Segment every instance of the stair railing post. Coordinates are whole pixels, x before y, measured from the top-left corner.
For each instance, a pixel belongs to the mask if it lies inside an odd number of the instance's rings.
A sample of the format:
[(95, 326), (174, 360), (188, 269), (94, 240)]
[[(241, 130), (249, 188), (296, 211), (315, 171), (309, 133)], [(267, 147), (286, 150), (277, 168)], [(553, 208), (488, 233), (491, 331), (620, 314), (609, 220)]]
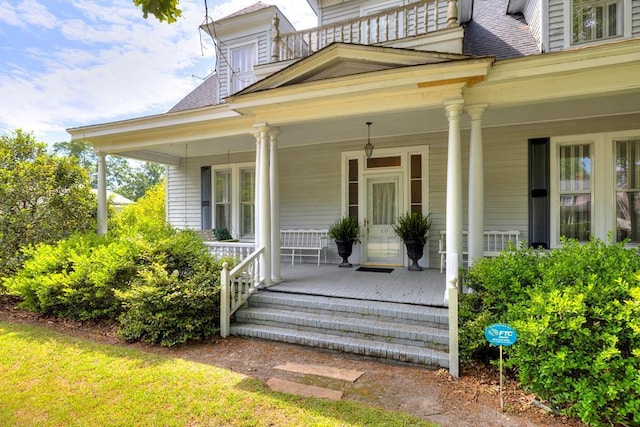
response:
[(229, 276), (228, 263), (224, 262), (222, 266), (221, 277), (220, 300), (220, 334), (222, 338), (226, 338), (229, 334), (230, 330), (230, 315), (229, 313), (230, 309), (229, 292), (230, 280)]

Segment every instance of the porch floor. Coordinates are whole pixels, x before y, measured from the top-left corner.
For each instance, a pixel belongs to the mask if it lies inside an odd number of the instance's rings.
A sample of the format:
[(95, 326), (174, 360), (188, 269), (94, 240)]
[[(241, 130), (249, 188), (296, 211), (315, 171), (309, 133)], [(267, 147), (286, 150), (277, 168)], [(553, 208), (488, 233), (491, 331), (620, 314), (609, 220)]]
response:
[(297, 263), (293, 265), (283, 262), (281, 266), (281, 275), (284, 281), (268, 288), (272, 291), (276, 291), (357, 299), (363, 300), (400, 303), (440, 307), (444, 307), (445, 276), (436, 269), (425, 269), (421, 271), (410, 271), (405, 267), (394, 267), (391, 273), (357, 271), (358, 265), (354, 264), (352, 268), (340, 268), (335, 264), (324, 264), (318, 265), (307, 263)]

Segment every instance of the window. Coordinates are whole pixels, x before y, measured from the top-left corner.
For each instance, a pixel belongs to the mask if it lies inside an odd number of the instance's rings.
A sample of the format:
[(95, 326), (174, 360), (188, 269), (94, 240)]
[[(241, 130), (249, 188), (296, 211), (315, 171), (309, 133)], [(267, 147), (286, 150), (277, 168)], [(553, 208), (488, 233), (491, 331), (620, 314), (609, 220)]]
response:
[(584, 0), (572, 0), (572, 44), (587, 42), (610, 38), (622, 35), (622, 18), (623, 0), (604, 1)]
[(606, 242), (610, 235), (617, 241), (628, 239), (631, 243), (640, 244), (640, 130), (552, 138), (550, 153), (550, 219), (551, 246), (555, 247), (559, 245), (561, 236), (586, 241), (593, 235)]
[(616, 240), (621, 241), (627, 239), (634, 243), (640, 243), (640, 139), (636, 140), (623, 140), (615, 142), (616, 148), (615, 168), (616, 182)]
[(230, 231), (233, 229), (231, 219), (231, 171), (228, 170), (215, 171), (215, 185), (214, 189), (215, 199), (215, 228), (225, 228)]
[(592, 199), (591, 170), (592, 161), (591, 156), (591, 150), (589, 145), (566, 145), (560, 147), (559, 152), (559, 214), (560, 236), (588, 242), (591, 232), (591, 203)]
[[(255, 232), (255, 169), (253, 164), (233, 164), (222, 167), (213, 167), (211, 172), (202, 167), (203, 195), (203, 205), (206, 197), (204, 181), (207, 172), (213, 181), (213, 194), (211, 198), (213, 202), (213, 218), (208, 218), (209, 224), (213, 223), (215, 228), (226, 228), (234, 238), (253, 239)], [(203, 225), (208, 220), (203, 217)]]
[(212, 217), (211, 210), (211, 167), (202, 167), (201, 170), (201, 229), (203, 230), (212, 229), (211, 219)]
[(251, 44), (232, 48), (230, 50), (230, 65), (231, 69), (230, 73), (231, 89), (231, 93), (235, 93), (255, 82), (255, 77), (253, 72), (253, 68), (255, 64), (255, 45)]

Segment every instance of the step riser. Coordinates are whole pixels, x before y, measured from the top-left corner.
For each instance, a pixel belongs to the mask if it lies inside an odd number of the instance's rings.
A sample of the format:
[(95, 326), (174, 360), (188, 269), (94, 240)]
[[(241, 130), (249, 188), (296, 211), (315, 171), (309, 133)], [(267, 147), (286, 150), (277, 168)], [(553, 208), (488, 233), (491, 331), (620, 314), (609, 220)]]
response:
[(235, 335), (244, 336), (308, 346), (360, 355), (375, 358), (428, 366), (448, 368), (448, 356), (445, 352), (415, 348), (399, 348), (391, 344), (375, 342), (363, 344), (356, 342), (351, 342), (342, 337), (333, 337), (329, 335), (324, 335), (320, 337), (315, 334), (306, 337), (304, 333), (286, 333), (267, 330), (239, 325), (231, 326), (231, 333)]
[(370, 324), (361, 321), (357, 323), (349, 322), (349, 318), (337, 317), (333, 319), (320, 316), (315, 317), (306, 312), (304, 316), (300, 313), (294, 314), (290, 312), (270, 313), (256, 312), (249, 310), (241, 310), (236, 315), (236, 322), (255, 323), (306, 331), (313, 331), (348, 337), (352, 337), (384, 342), (395, 343), (419, 347), (446, 349), (448, 344), (448, 334), (446, 330), (425, 327), (417, 328), (413, 325), (408, 325), (405, 330), (395, 327), (388, 327), (375, 325), (380, 322), (370, 322)]
[(236, 312), (230, 333), (235, 335), (259, 338), (351, 353), (376, 358), (437, 367), (448, 367), (448, 310), (444, 308), (375, 301), (338, 298), (324, 296), (266, 291), (261, 291), (251, 296), (247, 305)]
[(410, 307), (400, 304), (377, 304), (371, 301), (341, 300), (332, 300), (328, 298), (316, 299), (312, 298), (304, 299), (289, 298), (285, 295), (259, 293), (251, 297), (249, 303), (250, 307), (265, 307), (287, 311), (293, 311), (326, 315), (336, 315), (370, 319), (374, 321), (400, 322), (412, 325), (418, 325), (443, 329), (448, 329), (448, 315), (446, 309), (429, 307)]

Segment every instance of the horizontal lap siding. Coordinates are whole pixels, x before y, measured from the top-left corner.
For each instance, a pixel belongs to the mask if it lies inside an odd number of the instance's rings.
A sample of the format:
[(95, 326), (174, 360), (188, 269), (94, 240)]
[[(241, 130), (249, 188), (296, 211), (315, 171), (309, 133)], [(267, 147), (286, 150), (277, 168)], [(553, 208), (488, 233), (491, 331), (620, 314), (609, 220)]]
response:
[[(518, 230), (522, 241), (528, 240), (528, 139), (535, 138), (597, 132), (615, 131), (638, 128), (640, 113), (631, 115), (483, 129), (485, 199), (485, 229)], [(281, 228), (328, 228), (342, 213), (341, 152), (361, 150), (365, 140), (356, 141), (283, 148), (279, 150), (281, 214)], [(439, 266), (438, 247), (439, 232), (446, 227), (447, 132), (375, 139), (374, 144), (377, 148), (429, 145), (429, 206), (432, 217), (431, 237), (429, 241), (430, 266)], [(192, 228), (200, 228), (200, 167), (255, 161), (255, 152), (249, 152), (220, 156), (188, 159), (189, 178), (185, 183), (183, 167), (169, 167), (167, 190), (169, 220), (174, 226), (183, 227), (185, 223)], [(468, 229), (468, 190), (469, 138), (468, 128), (461, 132), (463, 227)], [(334, 243), (329, 241), (329, 259), (334, 262), (338, 260)], [(359, 260), (359, 249), (356, 248), (352, 261)], [(186, 190), (188, 197), (186, 212), (183, 194)]]
[(196, 175), (196, 166), (187, 164), (188, 174), (186, 177), (184, 167), (178, 167), (172, 166), (168, 168), (167, 179), (167, 217), (170, 224), (178, 228), (183, 228), (200, 229), (201, 225), (200, 204), (201, 206), (200, 185), (200, 170), (198, 166)]
[(640, 37), (640, 0), (634, 0), (632, 3), (632, 36), (638, 38), (636, 37)]
[(556, 51), (564, 49), (564, 8), (562, 0), (549, 0), (549, 51)]
[[(185, 170), (184, 166), (176, 167), (169, 167), (167, 175), (167, 217), (170, 224), (178, 228), (201, 229), (201, 167), (208, 166), (225, 165), (231, 163), (244, 163), (255, 162), (255, 153), (238, 153), (228, 155), (189, 158), (187, 162), (187, 169), (188, 173), (185, 177)], [(187, 194), (186, 206), (183, 194)]]

